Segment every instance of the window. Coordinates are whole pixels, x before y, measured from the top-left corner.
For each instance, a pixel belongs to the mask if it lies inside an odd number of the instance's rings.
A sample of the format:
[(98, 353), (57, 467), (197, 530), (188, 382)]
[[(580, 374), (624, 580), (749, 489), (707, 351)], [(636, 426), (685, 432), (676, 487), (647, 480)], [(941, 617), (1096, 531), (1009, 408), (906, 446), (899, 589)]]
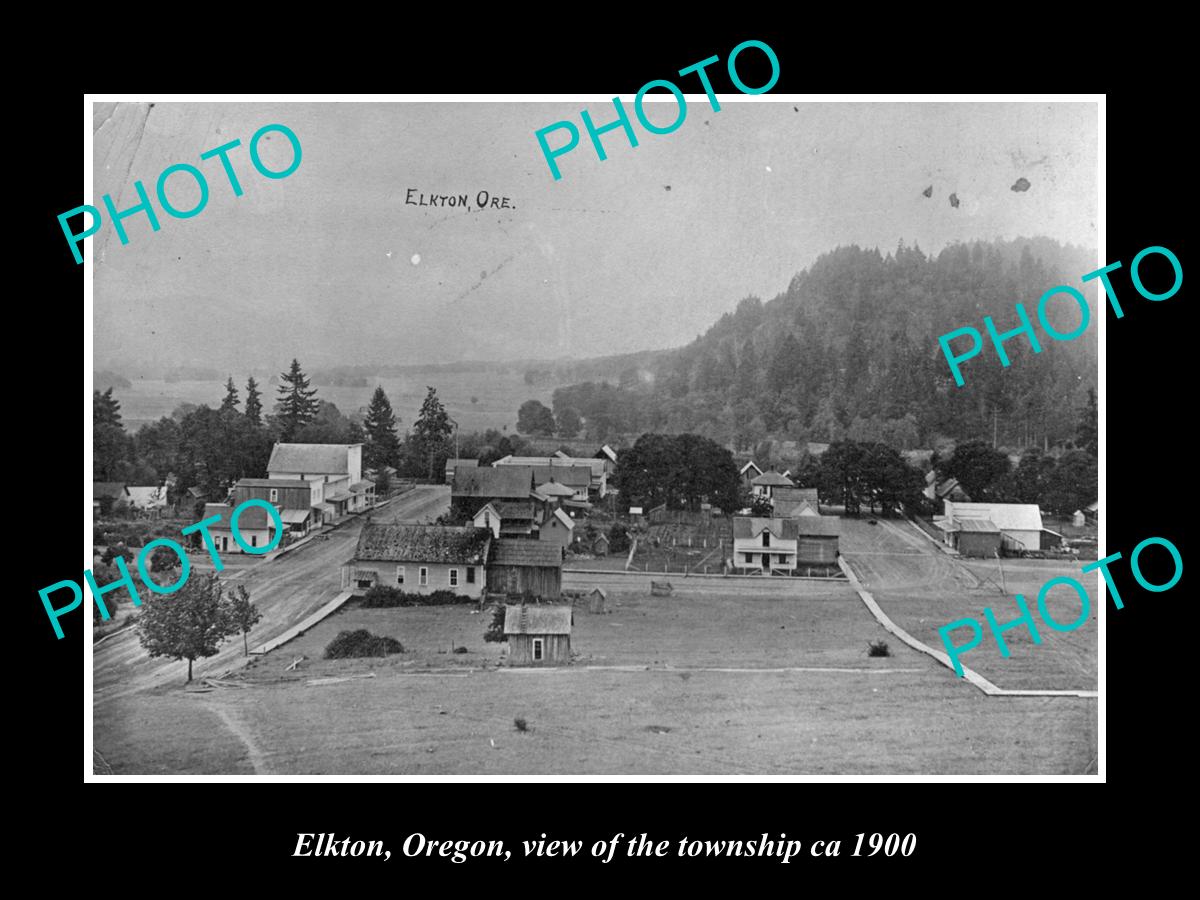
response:
[(490, 529), (490, 511), (486, 510), (484, 512), (484, 527)]
[(396, 581), (397, 585), (403, 585), (405, 582), (405, 566), (397, 566)]
[(544, 639), (540, 638), (532, 638), (532, 657), (534, 661), (542, 661), (544, 658)]
[(746, 563), (751, 564), (754, 562), (754, 554), (750, 553), (744, 553)]
[(428, 568), (424, 567), (419, 567), (419, 586), (428, 586)]
[(780, 565), (785, 565), (787, 561), (787, 556), (784, 554), (779, 554), (777, 560)]
[(449, 584), (452, 588), (458, 586), (459, 582), (459, 571), (456, 567), (449, 570)]
[(770, 547), (770, 532), (765, 530), (764, 530), (762, 534), (762, 547)]
[(469, 585), (475, 583), (476, 577), (476, 570), (474, 566), (466, 568), (466, 581)]
[(278, 501), (278, 493), (279, 493), (277, 488), (269, 488), (269, 500), (273, 503)]
[(251, 537), (251, 541), (252, 547), (257, 547), (257, 535), (252, 534)]

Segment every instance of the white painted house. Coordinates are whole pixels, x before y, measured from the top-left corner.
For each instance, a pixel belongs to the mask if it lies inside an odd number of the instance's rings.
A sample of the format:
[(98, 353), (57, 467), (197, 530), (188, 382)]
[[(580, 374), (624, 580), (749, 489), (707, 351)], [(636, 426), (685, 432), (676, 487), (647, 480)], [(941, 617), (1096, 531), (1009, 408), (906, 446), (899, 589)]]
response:
[(313, 505), (321, 521), (329, 521), (350, 513), (363, 511), (374, 505), (374, 484), (362, 477), (362, 444), (318, 444), (276, 443), (267, 466), (269, 480), (296, 480), (317, 481), (322, 483), (322, 499)]
[(753, 573), (771, 574), (777, 572), (781, 574), (792, 574), (797, 564), (799, 529), (798, 519), (735, 516), (733, 522), (734, 545), (732, 562), (735, 570), (748, 574)]

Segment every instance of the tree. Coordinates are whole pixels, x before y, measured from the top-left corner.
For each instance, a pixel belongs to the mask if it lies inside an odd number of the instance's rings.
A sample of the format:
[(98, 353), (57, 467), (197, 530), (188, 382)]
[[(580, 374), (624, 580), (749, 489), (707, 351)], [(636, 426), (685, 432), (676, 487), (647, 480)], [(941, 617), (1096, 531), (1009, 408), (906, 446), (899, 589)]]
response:
[(297, 360), (293, 359), (289, 372), (281, 374), (281, 383), (278, 388), (278, 397), (276, 408), (281, 442), (291, 442), (299, 431), (313, 420), (318, 412), (319, 404), (314, 398), (318, 391), (309, 388), (309, 380), (303, 373)]
[(613, 553), (624, 553), (629, 550), (631, 542), (627, 530), (619, 523), (614, 522), (608, 532), (609, 550)]
[(142, 612), (137, 625), (140, 641), (151, 657), (165, 657), (188, 661), (187, 684), (192, 681), (194, 660), (215, 655), (222, 641), (231, 634), (227, 605), (223, 602), (221, 582), (215, 574), (193, 576), (177, 591), (169, 595), (152, 594), (143, 601)]
[(178, 554), (165, 546), (159, 546), (153, 552), (150, 559), (152, 570), (156, 573), (167, 572), (180, 567), (181, 563)]
[(427, 393), (416, 421), (409, 442), (411, 466), (416, 472), (425, 471), (429, 480), (434, 480), (434, 472), (443, 472), (446, 459), (450, 456), (449, 440), (452, 430), (447, 414), (433, 386), (427, 386)]
[(243, 585), (239, 585), (229, 596), (226, 605), (226, 611), (229, 622), (231, 634), (241, 633), (243, 637), (244, 649), (244, 656), (248, 656), (248, 633), (262, 618), (261, 612), (250, 601), (248, 593)]
[(362, 431), (330, 401), (322, 399), (317, 401), (317, 410), (311, 421), (294, 432), (292, 440), (301, 443), (331, 444), (361, 443), (364, 438)]
[(103, 424), (108, 425), (122, 426), (122, 420), (120, 414), (120, 404), (113, 396), (113, 388), (109, 387), (104, 392), (94, 391), (93, 398), (93, 425)]
[(1066, 453), (1058, 460), (1046, 481), (1046, 485), (1039, 501), (1049, 512), (1058, 515), (1069, 515), (1076, 510), (1081, 510), (1097, 499), (1098, 489), (1098, 470), (1096, 458), (1081, 450), (1074, 450)]
[(248, 380), (244, 414), (247, 419), (256, 426), (262, 425), (262, 409), (261, 394), (258, 389), (255, 379), (251, 376)]
[(557, 427), (559, 436), (568, 439), (576, 437), (581, 429), (582, 423), (579, 414), (574, 408), (569, 407), (562, 410), (556, 417)]
[(543, 404), (536, 400), (530, 399), (521, 405), (518, 412), (517, 428), (522, 434), (551, 435), (555, 430), (555, 421), (552, 411)]
[(133, 450), (133, 442), (125, 432), (122, 423), (119, 403), (112, 395), (113, 390), (111, 386), (103, 392), (93, 391), (93, 479), (98, 481), (123, 480), (131, 474)]
[(381, 385), (377, 386), (370, 402), (364, 424), (367, 440), (364, 449), (364, 465), (378, 473), (387, 465), (393, 465), (398, 461), (399, 449), (399, 441), (396, 431), (396, 419), (391, 405)]
[(226, 394), (220, 406), (221, 411), (229, 411), (236, 412), (239, 401), (238, 391), (231, 376), (227, 378), (226, 389)]
[(1011, 469), (1007, 456), (984, 441), (972, 440), (959, 443), (950, 456), (936, 463), (939, 479), (956, 478), (973, 501), (981, 502), (996, 498), (1002, 493), (1002, 486)]

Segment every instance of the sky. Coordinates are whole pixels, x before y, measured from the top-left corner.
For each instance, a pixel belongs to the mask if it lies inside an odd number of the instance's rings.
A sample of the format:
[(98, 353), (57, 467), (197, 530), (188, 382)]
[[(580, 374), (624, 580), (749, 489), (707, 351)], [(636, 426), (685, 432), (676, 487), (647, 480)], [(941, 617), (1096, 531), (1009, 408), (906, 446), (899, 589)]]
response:
[[(313, 368), (341, 365), (406, 365), (473, 360), (584, 358), (685, 344), (750, 294), (768, 301), (822, 253), (850, 243), (892, 251), (900, 240), (934, 253), (952, 242), (1043, 235), (1092, 250), (1096, 247), (1097, 135), (1095, 103), (795, 103), (766, 95), (744, 103), (721, 94), (719, 112), (702, 95), (689, 95), (684, 123), (670, 135), (652, 135), (636, 121), (631, 97), (623, 97), (639, 143), (633, 148), (620, 128), (601, 136), (609, 158), (599, 161), (578, 115), (586, 107), (597, 127), (616, 118), (612, 102), (472, 103), (94, 103), (94, 206), (108, 193), (119, 211), (139, 202), (132, 182), (142, 180), (161, 223), (155, 233), (142, 213), (124, 219), (130, 242), (123, 246), (108, 221), (94, 238), (94, 360), (97, 369), (185, 365), (282, 368), (294, 356)], [(287, 178), (265, 179), (250, 165), (249, 139), (261, 127), (278, 122), (294, 130), (302, 146), (302, 164)], [(154, 196), (159, 173), (178, 162), (198, 166), (210, 186), (207, 206), (190, 219), (168, 217)], [(553, 179), (534, 134), (561, 119), (576, 123), (580, 145), (557, 159), (563, 178)], [(275, 131), (258, 145), (265, 166), (281, 171), (292, 159), (287, 138)], [(245, 194), (235, 197), (218, 159), (200, 160), (201, 153), (235, 139), (242, 143), (228, 154)], [(199, 189), (185, 172), (167, 180), (167, 197), (181, 210), (196, 205)], [(420, 195), (469, 195), (468, 208), (412, 205)], [(665, 126), (678, 112), (673, 99), (646, 105), (651, 120)], [(492, 209), (490, 197), (508, 198), (508, 208)], [(554, 147), (567, 138), (561, 130), (548, 137)], [(1026, 191), (1011, 190), (1018, 177), (1030, 182)], [(476, 208), (481, 190), (488, 192), (487, 209)]]

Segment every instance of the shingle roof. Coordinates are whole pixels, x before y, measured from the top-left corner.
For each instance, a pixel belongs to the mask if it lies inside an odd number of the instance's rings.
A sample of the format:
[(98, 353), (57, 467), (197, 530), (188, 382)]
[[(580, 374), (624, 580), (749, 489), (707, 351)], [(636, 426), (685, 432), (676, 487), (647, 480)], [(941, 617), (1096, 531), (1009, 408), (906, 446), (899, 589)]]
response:
[(361, 445), (326, 444), (276, 443), (267, 466), (268, 472), (279, 472), (303, 474), (349, 474), (349, 447)]
[(502, 519), (525, 520), (531, 520), (535, 518), (534, 506), (533, 502), (505, 502), (499, 501), (492, 505)]
[(371, 523), (363, 528), (354, 556), (355, 560), (376, 560), (406, 562), (431, 562), (481, 565), (485, 562), (491, 535), (490, 530), (465, 527)]
[(572, 607), (563, 605), (539, 605), (528, 604), (517, 606), (506, 606), (504, 634), (571, 634)]
[(815, 503), (808, 500), (786, 501), (775, 499), (773, 510), (775, 517), (791, 518), (803, 515), (812, 516), (820, 515)]
[(446, 471), (451, 471), (457, 467), (470, 468), (477, 467), (479, 462), (478, 459), (451, 458), (446, 460)]
[[(493, 467), (528, 466), (540, 469), (547, 469), (552, 468), (558, 470), (576, 468), (583, 468), (588, 470), (589, 480), (593, 477), (599, 478), (604, 473), (605, 459), (583, 457), (545, 456), (534, 457), (530, 456), (510, 456), (494, 462)], [(548, 480), (549, 476), (538, 474), (539, 481)], [(558, 481), (564, 481), (562, 477), (557, 477)]]
[(975, 518), (956, 518), (955, 521), (956, 530), (964, 532), (972, 532), (999, 533), (1000, 529), (989, 519)]
[[(530, 467), (533, 469), (534, 483), (539, 485), (553, 481), (560, 484), (577, 488), (586, 488), (592, 482), (592, 471), (590, 467), (580, 466), (552, 466), (536, 465)], [(597, 464), (603, 465), (603, 461), (596, 459)]]
[(562, 509), (555, 509), (553, 516), (559, 520), (568, 530), (573, 530), (575, 526), (574, 520)]
[(751, 483), (755, 485), (772, 486), (785, 486), (790, 487), (795, 486), (793, 482), (781, 474), (774, 472), (767, 472), (754, 478)]
[(368, 480), (363, 480), (350, 485), (350, 491), (357, 493), (365, 493), (375, 488), (375, 482)]
[(481, 468), (459, 468), (455, 470), (452, 489), (452, 495), (456, 497), (480, 497), (519, 500), (528, 499), (532, 488), (532, 471), (526, 467), (485, 467)]
[(951, 517), (957, 522), (964, 518), (971, 519), (989, 519), (1002, 531), (1041, 531), (1043, 527), (1038, 504), (1021, 504), (958, 502), (947, 500), (945, 508), (946, 515)]
[(562, 550), (557, 544), (540, 541), (517, 539), (501, 539), (492, 542), (491, 564), (495, 565), (558, 568), (562, 567)]
[(544, 497), (555, 497), (572, 496), (576, 493), (574, 489), (564, 484), (556, 482), (547, 482), (545, 483), (539, 483), (536, 489), (538, 493)]
[(764, 517), (745, 517), (739, 516), (733, 519), (734, 539), (744, 539), (757, 538), (764, 530), (768, 530), (775, 536), (783, 540), (796, 540), (798, 535), (797, 519), (770, 518)]
[(307, 480), (293, 479), (249, 478), (242, 478), (237, 482), (236, 486), (258, 487), (291, 488), (305, 488), (311, 490), (310, 484)]

